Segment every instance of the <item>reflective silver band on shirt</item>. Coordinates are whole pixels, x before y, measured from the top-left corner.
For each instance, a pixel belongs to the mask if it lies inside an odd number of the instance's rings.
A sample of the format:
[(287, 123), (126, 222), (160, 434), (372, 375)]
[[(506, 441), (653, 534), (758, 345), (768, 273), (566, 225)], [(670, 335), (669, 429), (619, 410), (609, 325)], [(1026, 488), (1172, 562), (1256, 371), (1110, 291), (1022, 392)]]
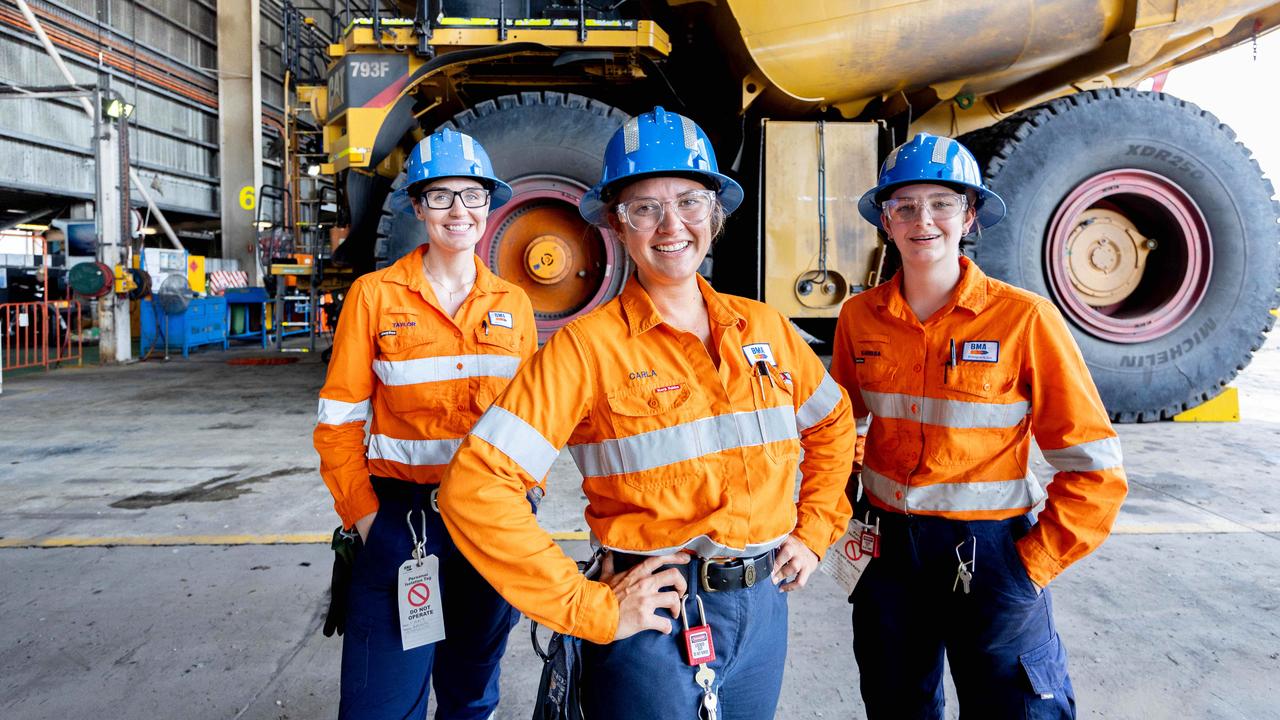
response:
[(593, 547), (601, 547), (618, 552), (643, 556), (658, 556), (683, 551), (688, 551), (702, 558), (739, 557), (754, 557), (779, 547), (790, 533), (790, 531), (776, 538), (758, 543), (749, 544), (742, 548), (736, 548), (718, 543), (705, 534), (698, 536), (678, 545), (648, 550), (640, 550), (611, 546), (600, 543), (593, 532), (591, 539)]
[(377, 360), (372, 363), (373, 370), (384, 385), (395, 386), (452, 380), (474, 377), (491, 377), (512, 378), (519, 365), (521, 359), (517, 356), (478, 354), (477, 355), (439, 356), (397, 361)]
[(370, 401), (366, 399), (356, 403), (320, 398), (317, 416), (317, 423), (337, 425), (355, 422), (363, 422), (368, 419), (370, 412)]
[(1030, 403), (1026, 401), (1004, 404), (985, 403), (950, 400), (893, 393), (883, 393), (862, 389), (861, 394), (865, 403), (872, 415), (884, 419), (892, 418), (913, 420), (925, 424), (953, 428), (1005, 428), (1017, 426), (1030, 411)]
[(1045, 498), (1045, 491), (1029, 472), (1027, 477), (1013, 480), (978, 482), (950, 482), (919, 486), (907, 486), (864, 466), (861, 472), (861, 481), (864, 489), (884, 505), (906, 513), (915, 512), (958, 512), (1010, 510), (1031, 508)]
[(640, 472), (729, 450), (798, 438), (797, 421), (793, 406), (787, 405), (757, 411), (733, 413), (703, 418), (640, 434), (588, 444), (570, 445), (569, 449), (585, 478)]
[(799, 431), (803, 432), (826, 418), (837, 406), (841, 398), (840, 387), (829, 374), (824, 373), (823, 380), (808, 399), (804, 402), (796, 413), (796, 421)]
[(444, 465), (449, 463), (461, 443), (461, 438), (416, 440), (399, 439), (379, 434), (371, 434), (366, 456), (370, 459), (379, 459), (417, 466)]
[(1118, 467), (1123, 464), (1122, 451), (1118, 437), (1110, 437), (1053, 450), (1041, 450), (1044, 457), (1056, 470), (1064, 472), (1075, 472), (1092, 471)]
[(535, 428), (517, 415), (496, 405), (491, 405), (471, 430), (471, 434), (485, 441), (508, 456), (536, 481), (542, 481), (560, 452)]

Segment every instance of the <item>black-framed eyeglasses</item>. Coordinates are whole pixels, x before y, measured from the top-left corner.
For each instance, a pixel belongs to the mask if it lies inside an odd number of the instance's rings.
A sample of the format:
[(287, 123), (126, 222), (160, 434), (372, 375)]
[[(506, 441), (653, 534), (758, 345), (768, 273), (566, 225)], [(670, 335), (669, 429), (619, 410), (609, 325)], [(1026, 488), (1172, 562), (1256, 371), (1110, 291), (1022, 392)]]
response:
[(429, 188), (420, 193), (417, 199), (418, 203), (430, 209), (444, 210), (452, 207), (456, 198), (460, 199), (465, 208), (476, 208), (483, 207), (489, 200), (490, 192), (485, 188), (474, 187), (456, 191), (440, 188)]
[(655, 198), (639, 198), (618, 204), (615, 209), (620, 218), (635, 230), (642, 231), (652, 230), (660, 225), (664, 218), (667, 204), (673, 205), (677, 216), (683, 221), (690, 224), (701, 223), (709, 217), (715, 200), (715, 193), (710, 190), (690, 190), (678, 195), (673, 201), (663, 202)]
[(914, 198), (888, 199), (880, 205), (884, 213), (894, 222), (915, 222), (921, 218), (926, 209), (934, 220), (940, 220), (952, 218), (964, 211), (968, 206), (968, 200), (965, 195), (956, 193), (939, 193), (930, 195), (922, 200)]

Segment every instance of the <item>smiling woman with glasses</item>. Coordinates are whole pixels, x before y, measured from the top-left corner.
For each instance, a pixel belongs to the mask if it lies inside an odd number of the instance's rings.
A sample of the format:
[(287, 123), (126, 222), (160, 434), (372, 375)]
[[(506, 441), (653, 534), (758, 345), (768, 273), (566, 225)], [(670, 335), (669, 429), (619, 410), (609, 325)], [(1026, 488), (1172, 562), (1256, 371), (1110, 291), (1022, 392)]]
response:
[[(726, 218), (744, 199), (739, 183), (719, 172), (709, 139), (692, 119), (658, 108), (627, 121), (607, 144), (601, 181), (584, 195), (579, 208), (585, 220), (614, 232), (636, 268), (618, 297), (562, 328), (521, 371), (461, 446), (445, 478), (439, 504), (458, 547), (509, 600), (540, 624), (582, 639), (582, 716), (615, 720), (711, 717), (758, 720), (774, 717), (787, 653), (787, 593), (804, 588), (827, 548), (842, 534), (851, 514), (843, 489), (853, 458), (854, 431), (847, 399), (812, 350), (777, 311), (761, 303), (717, 292), (697, 272)], [(566, 443), (583, 476), (586, 522), (600, 551), (600, 576), (586, 578), (520, 505), (524, 490), (541, 479)]]
[[(348, 587), (336, 562), (333, 605), (326, 627), (344, 633), (339, 718), (425, 718), (432, 686), (441, 720), (490, 716), (498, 705), (498, 668), (508, 634), (519, 616), (476, 572), (452, 544), (433, 500), (454, 449), (519, 367), (536, 349), (537, 332), (530, 300), (521, 289), (494, 276), (473, 252), (485, 231), (488, 213), (511, 198), (511, 187), (497, 178), (484, 148), (471, 137), (446, 128), (421, 141), (408, 156), (401, 207), (426, 226), (428, 241), (387, 268), (359, 277), (347, 294), (340, 317), (314, 435), (323, 479), (331, 491), (343, 526), (335, 537), (335, 549), (346, 549)], [(442, 619), (444, 633), (402, 631), (410, 612)]]

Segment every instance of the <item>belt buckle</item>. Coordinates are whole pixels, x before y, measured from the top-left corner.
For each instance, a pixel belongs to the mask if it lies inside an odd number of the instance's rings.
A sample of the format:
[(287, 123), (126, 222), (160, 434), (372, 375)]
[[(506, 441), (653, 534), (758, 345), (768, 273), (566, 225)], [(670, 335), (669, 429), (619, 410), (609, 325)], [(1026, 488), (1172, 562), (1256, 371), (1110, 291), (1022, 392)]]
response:
[(438, 498), (439, 488), (437, 487), (432, 489), (429, 496), (431, 509), (438, 514), (439, 514)]
[(718, 592), (718, 589), (714, 588), (711, 586), (708, 574), (708, 570), (713, 561), (710, 560), (702, 560), (699, 570), (699, 579), (702, 590), (706, 592)]
[(743, 563), (744, 567), (743, 584), (745, 588), (750, 588), (757, 582), (757, 572), (754, 559), (743, 558)]

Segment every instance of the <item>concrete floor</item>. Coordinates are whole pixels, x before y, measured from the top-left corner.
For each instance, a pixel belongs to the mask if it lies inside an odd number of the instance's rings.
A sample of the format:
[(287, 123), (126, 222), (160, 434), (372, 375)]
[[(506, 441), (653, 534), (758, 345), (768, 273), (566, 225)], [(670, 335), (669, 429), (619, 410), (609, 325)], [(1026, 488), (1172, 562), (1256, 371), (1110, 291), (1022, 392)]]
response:
[[(30, 719), (97, 715), (114, 718), (324, 718), (336, 711), (340, 641), (321, 636), (331, 559), (326, 541), (336, 522), (310, 443), (316, 397), (325, 369), (315, 356), (287, 366), (231, 366), (225, 360), (262, 354), (248, 349), (116, 368), (69, 369), (6, 376), (0, 406), (5, 421), (0, 436), (0, 650), (0, 717)], [(1240, 380), (1243, 421), (1235, 424), (1165, 424), (1120, 427), (1132, 489), (1113, 539), (1053, 583), (1058, 621), (1068, 649), (1082, 718), (1280, 718), (1280, 472), (1280, 341), (1274, 336)], [(832, 580), (820, 575), (808, 589), (792, 596), (791, 646), (779, 718), (861, 717), (847, 604)], [(505, 660), (501, 719), (528, 717), (540, 665), (529, 647), (527, 621), (516, 628)], [(539, 518), (548, 529), (569, 538), (583, 529), (577, 471), (563, 456), (551, 473), (551, 491)], [(585, 542), (565, 540), (570, 553), (584, 553)]]

